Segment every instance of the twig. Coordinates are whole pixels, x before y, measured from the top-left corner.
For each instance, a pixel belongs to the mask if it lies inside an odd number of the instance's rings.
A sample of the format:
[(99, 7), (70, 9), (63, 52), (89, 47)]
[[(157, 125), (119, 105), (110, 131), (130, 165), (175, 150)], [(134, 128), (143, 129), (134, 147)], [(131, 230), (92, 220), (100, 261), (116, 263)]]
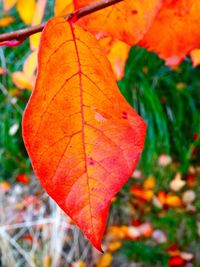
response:
[[(80, 19), (80, 18), (97, 11), (113, 5), (119, 2), (124, 1), (122, 0), (103, 0), (103, 1), (96, 3), (93, 4), (86, 7), (81, 8), (77, 10), (72, 13), (66, 15), (63, 17), (67, 20), (70, 20), (74, 18), (76, 20)], [(43, 23), (39, 25), (29, 27), (15, 31), (9, 33), (1, 34), (0, 37), (0, 42), (3, 42), (13, 40), (22, 41), (29, 37), (29, 36), (42, 31), (46, 24), (46, 22)]]

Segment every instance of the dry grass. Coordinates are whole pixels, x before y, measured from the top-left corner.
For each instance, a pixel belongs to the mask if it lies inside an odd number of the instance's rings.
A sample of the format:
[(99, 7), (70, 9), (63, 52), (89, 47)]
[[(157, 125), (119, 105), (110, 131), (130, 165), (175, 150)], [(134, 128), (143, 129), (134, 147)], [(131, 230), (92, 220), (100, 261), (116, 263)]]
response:
[(22, 267), (20, 266), (35, 267), (40, 266), (49, 267), (70, 266), (71, 263), (81, 259), (89, 264), (86, 266), (93, 266), (93, 262), (91, 256), (91, 247), (77, 228), (71, 221), (51, 199), (43, 192), (38, 184), (35, 181), (34, 184), (28, 185), (22, 185), (18, 184), (13, 186), (9, 191), (0, 191), (0, 240), (1, 266), (12, 267)]

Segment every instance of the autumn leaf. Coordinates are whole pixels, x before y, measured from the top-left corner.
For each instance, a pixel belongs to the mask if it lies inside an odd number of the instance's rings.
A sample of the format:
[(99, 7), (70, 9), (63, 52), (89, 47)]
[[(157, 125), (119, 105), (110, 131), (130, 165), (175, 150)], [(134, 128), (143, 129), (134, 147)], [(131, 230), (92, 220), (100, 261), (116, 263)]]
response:
[(126, 61), (127, 60), (130, 48), (130, 46), (125, 43), (118, 40), (117, 39), (113, 40), (112, 38), (108, 37), (107, 37), (99, 40), (100, 44), (108, 58), (112, 66), (114, 74), (115, 74), (117, 80), (119, 80), (123, 78), (124, 74), (124, 69)]
[(200, 45), (199, 17), (200, 9), (200, 0), (187, 0), (189, 1), (181, 0), (177, 1), (171, 0), (165, 0), (163, 5), (152, 24), (149, 30), (142, 40), (140, 44), (145, 47), (152, 51), (156, 52), (161, 58), (165, 60), (167, 65), (171, 66), (175, 66), (181, 62), (190, 51)]
[(193, 66), (199, 66), (200, 64), (200, 49), (195, 49), (190, 52), (190, 58), (191, 56)]
[(32, 82), (29, 78), (25, 76), (24, 72), (20, 71), (15, 71), (17, 72), (13, 72), (11, 76), (13, 82), (18, 88), (23, 89), (27, 89), (32, 90), (33, 86)]
[(60, 0), (55, 0), (54, 9), (55, 16), (60, 16), (65, 15), (69, 13), (73, 12), (74, 9), (73, 0), (64, 0), (66, 1)]
[(3, 8), (7, 13), (17, 2), (17, 0), (3, 0)]
[(22, 71), (17, 71), (12, 73), (11, 77), (13, 82), (18, 88), (23, 89), (27, 89), (32, 90), (33, 87), (35, 82), (35, 73), (37, 65), (37, 51), (34, 51), (28, 56), (24, 63)]
[(32, 23), (31, 22), (33, 18), (36, 5), (35, 0), (18, 0), (17, 3), (17, 10), (19, 14), (20, 17), (24, 23), (28, 25)]
[(0, 27), (5, 27), (11, 24), (14, 20), (15, 19), (11, 16), (8, 16), (0, 18)]
[[(32, 26), (39, 25), (42, 21), (44, 14), (45, 9), (47, 1), (48, 0), (38, 0), (36, 4), (36, 6), (35, 10), (31, 24)], [(30, 37), (30, 46), (32, 50), (37, 50), (38, 48), (41, 35), (41, 33), (37, 33), (31, 36)]]
[[(152, 1), (144, 0), (136, 0), (132, 1), (128, 0), (125, 0), (112, 6), (86, 16), (80, 19), (77, 23), (82, 26), (86, 29), (95, 34), (99, 37), (111, 36), (112, 38), (116, 38), (131, 45), (135, 45), (143, 36), (146, 32), (150, 26), (154, 18), (161, 6), (162, 0), (150, 0)], [(74, 0), (74, 5), (76, 9), (87, 6), (95, 2), (92, 0)]]
[(23, 121), (23, 138), (34, 169), (42, 185), (48, 193), (57, 203), (76, 223), (97, 249), (101, 250), (101, 241), (105, 228), (109, 208), (112, 197), (117, 193), (132, 174), (142, 150), (144, 143), (146, 126), (143, 120), (129, 105), (119, 91), (110, 64), (101, 49), (97, 41), (92, 35), (76, 25), (67, 22), (62, 18), (57, 17), (49, 21), (42, 34), (39, 52), (39, 64), (36, 85), (24, 114)]

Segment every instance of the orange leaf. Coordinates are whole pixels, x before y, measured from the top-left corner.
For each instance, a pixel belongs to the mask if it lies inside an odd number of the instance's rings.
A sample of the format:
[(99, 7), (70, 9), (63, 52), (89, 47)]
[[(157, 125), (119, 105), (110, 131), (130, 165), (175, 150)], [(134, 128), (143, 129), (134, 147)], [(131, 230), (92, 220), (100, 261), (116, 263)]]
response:
[(62, 16), (67, 14), (73, 12), (74, 9), (73, 0), (55, 0), (54, 10), (55, 16)]
[(0, 18), (0, 27), (5, 27), (12, 23), (14, 20), (15, 19), (11, 16), (7, 17), (4, 17)]
[(19, 14), (20, 17), (24, 23), (28, 25), (32, 23), (31, 22), (33, 18), (36, 6), (35, 0), (18, 0), (17, 3), (17, 10)]
[[(110, 36), (118, 39), (132, 45), (136, 44), (143, 36), (151, 25), (152, 21), (160, 8), (162, 0), (153, 0), (149, 1), (143, 0), (144, 1), (138, 0), (131, 1), (129, 0), (124, 0), (124, 1), (84, 17), (79, 20), (78, 24), (82, 26), (86, 29), (90, 31), (98, 36)], [(87, 6), (94, 3), (94, 0), (74, 0), (75, 9), (78, 9), (82, 7)]]
[(189, 52), (200, 45), (200, 34), (198, 20), (199, 22), (200, 6), (200, 0), (181, 0), (177, 1), (173, 0), (165, 0), (163, 5), (160, 11), (157, 15), (149, 30), (142, 41), (141, 40), (141, 45), (148, 48), (151, 51), (157, 52), (159, 56), (166, 61), (166, 64), (170, 66), (175, 66), (180, 63)]
[(39, 64), (36, 85), (25, 112), (23, 119), (23, 133), (24, 141), (32, 162), (33, 167), (42, 185), (48, 193), (58, 204), (76, 223), (90, 240), (96, 248), (101, 249), (101, 241), (105, 228), (108, 211), (112, 197), (118, 192), (131, 175), (136, 165), (144, 144), (145, 132), (146, 127), (144, 122), (140, 117), (129, 105), (120, 93), (116, 85), (115, 79), (109, 63), (96, 40), (90, 33), (86, 32), (80, 27), (67, 22), (62, 18), (58, 17), (49, 21), (42, 34), (39, 52)]
[(175, 207), (180, 207), (182, 205), (182, 201), (181, 200), (178, 196), (172, 195), (167, 195), (166, 202), (167, 205), (173, 207), (177, 208)]

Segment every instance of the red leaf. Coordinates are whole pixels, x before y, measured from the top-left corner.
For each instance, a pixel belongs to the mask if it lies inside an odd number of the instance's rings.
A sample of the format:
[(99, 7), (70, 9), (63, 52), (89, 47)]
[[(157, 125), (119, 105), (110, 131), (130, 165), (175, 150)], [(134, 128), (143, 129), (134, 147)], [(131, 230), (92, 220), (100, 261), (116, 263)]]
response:
[(200, 6), (200, 0), (165, 0), (163, 5), (153, 22), (149, 30), (141, 42), (141, 45), (148, 48), (151, 51), (157, 52), (159, 56), (166, 61), (166, 64), (170, 66), (175, 66), (180, 63), (189, 52), (193, 49), (199, 47), (200, 43), (200, 34), (198, 20), (199, 22)]
[(146, 124), (124, 99), (116, 85), (115, 78), (108, 61), (101, 49), (97, 41), (90, 33), (86, 32), (80, 27), (67, 22), (62, 18), (54, 18), (48, 22), (42, 34), (39, 52), (39, 64), (36, 85), (24, 114), (23, 121), (23, 137), (35, 171), (42, 185), (48, 193), (58, 204), (76, 223), (97, 249), (101, 250), (101, 241), (104, 231), (109, 208), (112, 197), (118, 192), (131, 175), (136, 165), (144, 144)]
[[(112, 6), (86, 16), (80, 19), (77, 23), (86, 29), (98, 36), (102, 37), (109, 36), (113, 38), (116, 38), (131, 45), (135, 45), (143, 36), (146, 32), (150, 26), (154, 18), (161, 6), (163, 0), (131, 0), (125, 0)], [(75, 9), (87, 6), (94, 3), (94, 0), (73, 0)]]

